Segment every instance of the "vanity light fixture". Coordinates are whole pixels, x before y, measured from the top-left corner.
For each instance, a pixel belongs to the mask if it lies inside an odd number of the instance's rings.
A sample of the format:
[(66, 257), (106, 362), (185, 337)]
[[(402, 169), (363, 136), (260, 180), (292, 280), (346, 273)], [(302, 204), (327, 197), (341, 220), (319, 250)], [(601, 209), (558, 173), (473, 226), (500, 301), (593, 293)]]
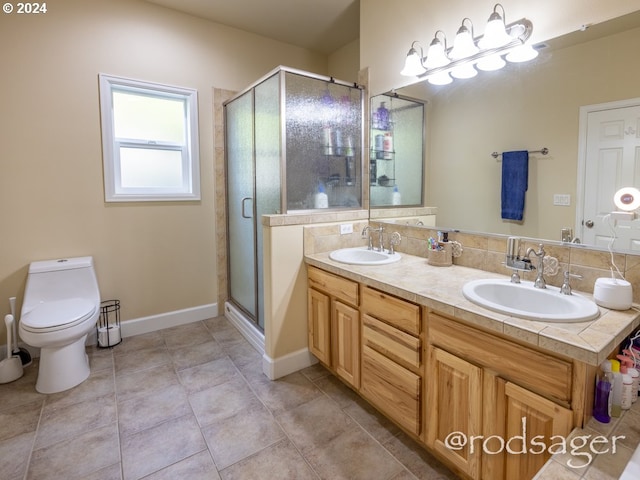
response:
[(477, 75), (477, 70), (489, 71), (500, 69), (506, 65), (505, 59), (510, 62), (521, 62), (528, 61), (536, 57), (538, 52), (525, 42), (530, 38), (533, 28), (532, 22), (525, 18), (505, 25), (505, 12), (501, 4), (496, 4), (489, 18), (484, 36), (473, 37), (473, 24), (469, 18), (464, 18), (455, 38), (453, 47), (447, 49), (445, 33), (438, 29), (424, 58), (422, 48), (416, 49), (417, 41), (413, 42), (405, 61), (405, 66), (401, 74), (407, 76), (415, 76), (437, 85), (444, 85), (452, 82), (452, 78), (470, 78)]

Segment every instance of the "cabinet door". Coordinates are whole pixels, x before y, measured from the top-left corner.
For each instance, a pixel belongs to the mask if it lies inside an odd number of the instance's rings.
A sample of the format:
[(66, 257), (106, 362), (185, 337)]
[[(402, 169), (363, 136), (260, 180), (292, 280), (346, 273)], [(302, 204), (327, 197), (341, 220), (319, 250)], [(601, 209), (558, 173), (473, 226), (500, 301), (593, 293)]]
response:
[(453, 448), (447, 444), (450, 434), (469, 439), (481, 435), (482, 413), (482, 369), (442, 350), (431, 346), (429, 352), (427, 379), (427, 408), (428, 415), (427, 428), (427, 445), (438, 452), (471, 478), (479, 478), (482, 450), (474, 442), (469, 442), (460, 449)]
[(331, 312), (330, 307), (331, 305), (329, 296), (309, 287), (308, 292), (308, 342), (310, 351), (314, 355), (323, 363), (327, 365), (331, 365), (330, 348), (330, 318)]
[(354, 387), (359, 389), (360, 383), (360, 355), (359, 314), (358, 310), (333, 299), (332, 304), (332, 314), (331, 318), (332, 364), (338, 376)]
[[(550, 456), (548, 449), (551, 444), (558, 443), (558, 439), (552, 439), (553, 435), (565, 438), (569, 435), (572, 425), (572, 411), (512, 383), (506, 383), (505, 387), (506, 403), (506, 440), (512, 439), (518, 436), (526, 436), (525, 444), (520, 440), (511, 442), (511, 450), (532, 453), (506, 453), (505, 478), (527, 480), (533, 478), (538, 471), (546, 462)], [(532, 439), (545, 444), (542, 448), (537, 444), (532, 443)]]

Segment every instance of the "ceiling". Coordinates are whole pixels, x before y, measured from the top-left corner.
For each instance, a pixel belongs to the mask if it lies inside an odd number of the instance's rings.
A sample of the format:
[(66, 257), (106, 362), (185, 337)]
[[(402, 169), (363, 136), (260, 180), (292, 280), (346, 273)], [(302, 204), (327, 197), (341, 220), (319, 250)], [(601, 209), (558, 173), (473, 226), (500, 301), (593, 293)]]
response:
[(332, 53), (359, 37), (359, 0), (146, 0), (146, 1), (232, 27), (326, 54)]

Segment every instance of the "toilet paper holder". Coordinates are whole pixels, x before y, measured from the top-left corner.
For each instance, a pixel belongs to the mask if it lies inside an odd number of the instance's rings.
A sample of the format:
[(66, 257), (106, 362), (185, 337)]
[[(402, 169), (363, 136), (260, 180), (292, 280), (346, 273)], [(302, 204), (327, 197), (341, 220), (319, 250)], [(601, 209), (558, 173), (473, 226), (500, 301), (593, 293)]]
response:
[(107, 300), (101, 302), (100, 309), (100, 314), (96, 326), (98, 343), (98, 347), (103, 348), (110, 348), (119, 344), (122, 340), (120, 322), (120, 300)]

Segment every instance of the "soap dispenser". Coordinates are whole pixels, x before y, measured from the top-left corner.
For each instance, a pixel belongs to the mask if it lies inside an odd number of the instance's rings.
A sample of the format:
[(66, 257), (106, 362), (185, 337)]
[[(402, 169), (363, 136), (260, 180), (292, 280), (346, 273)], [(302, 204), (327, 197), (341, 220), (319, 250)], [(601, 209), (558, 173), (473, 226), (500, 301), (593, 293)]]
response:
[[(633, 377), (630, 370), (636, 370), (632, 367), (635, 363), (632, 359), (623, 355), (617, 355), (617, 357), (620, 361), (621, 365), (620, 369), (623, 377), (623, 388), (621, 400), (621, 407), (624, 411), (630, 409), (633, 402)], [(637, 396), (637, 389), (636, 391), (636, 398)]]

